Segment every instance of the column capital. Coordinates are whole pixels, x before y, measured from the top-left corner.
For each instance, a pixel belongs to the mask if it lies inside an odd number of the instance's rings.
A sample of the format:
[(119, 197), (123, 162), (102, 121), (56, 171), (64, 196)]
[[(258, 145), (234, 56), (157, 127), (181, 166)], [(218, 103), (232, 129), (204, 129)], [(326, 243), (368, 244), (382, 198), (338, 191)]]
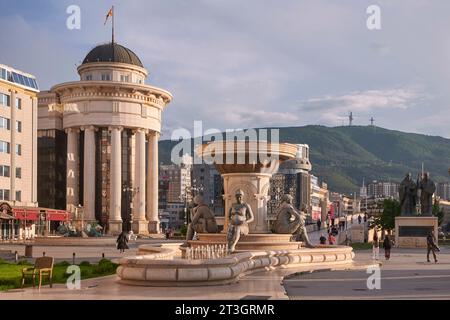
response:
[(147, 133), (148, 136), (151, 137), (156, 137), (156, 139), (158, 139), (160, 135), (160, 133), (156, 131), (152, 130), (149, 130)]
[(80, 132), (80, 128), (74, 127), (70, 127), (72, 128), (66, 128), (65, 131), (66, 134), (71, 133), (78, 133)]
[(108, 129), (108, 131), (118, 130), (120, 133), (124, 128), (121, 126), (109, 126)]
[(98, 128), (93, 125), (89, 125), (85, 126), (81, 126), (80, 129), (82, 131), (88, 131), (86, 130), (94, 131), (98, 131)]
[(140, 128), (134, 128), (132, 131), (133, 134), (139, 133), (143, 132), (142, 133), (146, 134), (148, 133), (148, 129)]

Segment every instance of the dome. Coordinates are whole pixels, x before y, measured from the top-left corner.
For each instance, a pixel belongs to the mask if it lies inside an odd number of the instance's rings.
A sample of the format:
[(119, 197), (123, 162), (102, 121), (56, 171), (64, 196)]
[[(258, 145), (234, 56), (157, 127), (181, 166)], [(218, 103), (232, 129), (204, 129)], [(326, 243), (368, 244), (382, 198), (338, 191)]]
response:
[(143, 68), (143, 64), (139, 58), (134, 52), (127, 48), (118, 44), (114, 43), (107, 43), (109, 44), (98, 45), (88, 53), (83, 61), (83, 64), (87, 63), (98, 62), (113, 62), (124, 63), (134, 65)]

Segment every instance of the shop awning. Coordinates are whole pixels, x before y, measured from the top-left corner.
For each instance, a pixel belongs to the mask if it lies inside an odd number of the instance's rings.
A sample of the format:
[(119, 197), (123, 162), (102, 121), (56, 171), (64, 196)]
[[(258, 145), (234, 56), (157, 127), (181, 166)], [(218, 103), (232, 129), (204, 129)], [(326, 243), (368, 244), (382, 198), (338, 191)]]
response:
[(35, 221), (39, 220), (39, 208), (31, 208), (27, 209), (21, 208), (13, 208), (12, 211), (13, 211), (13, 215), (16, 219), (20, 220)]
[(46, 213), (46, 220), (51, 221), (69, 221), (70, 219), (70, 213), (66, 211), (62, 210), (47, 210)]

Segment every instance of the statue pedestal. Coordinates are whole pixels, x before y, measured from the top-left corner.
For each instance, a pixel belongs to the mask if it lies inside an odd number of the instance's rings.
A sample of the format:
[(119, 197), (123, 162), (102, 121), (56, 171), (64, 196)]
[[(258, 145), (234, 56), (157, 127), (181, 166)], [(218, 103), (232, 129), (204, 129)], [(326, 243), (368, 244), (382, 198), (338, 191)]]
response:
[(395, 218), (395, 246), (401, 248), (426, 248), (427, 244), (426, 238), (429, 233), (434, 232), (434, 236), (437, 237), (438, 233), (438, 218), (433, 216), (402, 216)]

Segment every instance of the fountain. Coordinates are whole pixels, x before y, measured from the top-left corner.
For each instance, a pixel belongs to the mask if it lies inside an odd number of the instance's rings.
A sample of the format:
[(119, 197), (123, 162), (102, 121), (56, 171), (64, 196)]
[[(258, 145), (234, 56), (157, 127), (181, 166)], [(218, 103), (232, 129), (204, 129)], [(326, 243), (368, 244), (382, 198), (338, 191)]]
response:
[[(297, 152), (297, 146), (292, 144), (242, 141), (234, 141), (230, 143), (223, 141), (216, 141), (197, 147), (197, 154), (214, 164), (224, 179), (225, 216), (224, 231), (220, 233), (198, 233), (198, 240), (188, 241), (188, 246), (179, 246), (179, 248), (157, 247), (150, 245), (140, 246), (138, 256), (121, 258), (117, 272), (121, 283), (133, 285), (160, 286), (187, 286), (220, 285), (234, 282), (244, 275), (257, 270), (265, 269), (301, 267), (311, 271), (326, 266), (347, 266), (352, 264), (354, 255), (351, 247), (343, 246), (321, 246), (314, 248), (303, 248), (301, 242), (290, 240), (291, 234), (274, 234), (270, 232), (267, 216), (267, 206), (270, 178), (277, 170), (280, 162), (294, 158)], [(254, 214), (254, 221), (248, 224), (249, 234), (240, 237), (234, 252), (230, 253), (226, 239), (226, 233), (229, 226), (228, 213), (233, 203), (233, 196), (237, 190), (243, 190), (245, 203), (249, 205)]]

